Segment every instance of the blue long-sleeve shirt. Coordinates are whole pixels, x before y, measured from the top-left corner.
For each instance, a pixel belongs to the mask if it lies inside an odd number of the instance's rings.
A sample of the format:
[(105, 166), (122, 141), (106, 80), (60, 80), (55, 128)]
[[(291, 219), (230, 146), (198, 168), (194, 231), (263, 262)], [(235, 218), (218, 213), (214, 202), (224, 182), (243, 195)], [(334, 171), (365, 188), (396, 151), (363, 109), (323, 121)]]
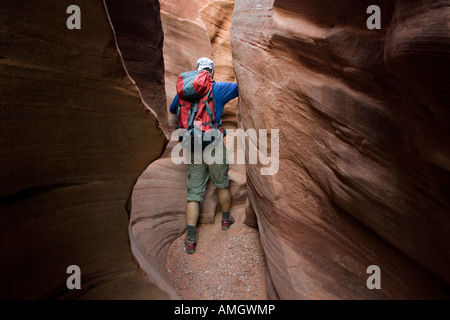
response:
[[(227, 82), (213, 82), (213, 87), (212, 91), (215, 102), (215, 118), (218, 123), (221, 124), (221, 117), (226, 103), (231, 100), (239, 96), (237, 83)], [(176, 115), (177, 111), (177, 107), (179, 103), (178, 95), (176, 95), (173, 100), (170, 106), (170, 112)]]

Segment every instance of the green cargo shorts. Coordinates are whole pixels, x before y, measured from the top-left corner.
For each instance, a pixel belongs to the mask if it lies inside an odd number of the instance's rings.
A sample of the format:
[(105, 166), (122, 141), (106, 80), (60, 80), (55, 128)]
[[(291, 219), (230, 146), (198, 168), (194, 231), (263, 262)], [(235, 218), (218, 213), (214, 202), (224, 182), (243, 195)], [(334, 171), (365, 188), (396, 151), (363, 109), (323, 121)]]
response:
[[(222, 161), (218, 161), (214, 163), (210, 160), (208, 165), (207, 159), (212, 159), (206, 154), (204, 159), (202, 159), (202, 163), (194, 164), (194, 156), (192, 156), (191, 164), (186, 164), (188, 177), (187, 184), (187, 202), (202, 202), (208, 180), (211, 178), (212, 183), (219, 188), (228, 188), (230, 179), (228, 174), (229, 166), (227, 162), (227, 151), (224, 145), (222, 144), (221, 148), (215, 148), (210, 154), (216, 159), (222, 159)], [(219, 154), (215, 155), (217, 151)]]

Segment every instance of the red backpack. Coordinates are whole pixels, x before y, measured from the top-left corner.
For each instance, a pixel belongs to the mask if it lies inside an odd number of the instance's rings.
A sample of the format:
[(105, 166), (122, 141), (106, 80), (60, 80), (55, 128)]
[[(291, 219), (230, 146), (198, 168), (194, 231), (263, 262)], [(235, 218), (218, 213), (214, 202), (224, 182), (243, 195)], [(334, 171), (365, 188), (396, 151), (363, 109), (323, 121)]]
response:
[(193, 146), (191, 143), (202, 143), (202, 149), (215, 141), (217, 143), (223, 133), (223, 129), (217, 123), (215, 117), (215, 105), (212, 91), (213, 81), (210, 74), (203, 69), (202, 71), (191, 71), (185, 72), (178, 76), (176, 86), (179, 103), (179, 119), (178, 128), (181, 129), (179, 135), (179, 140), (184, 147)]

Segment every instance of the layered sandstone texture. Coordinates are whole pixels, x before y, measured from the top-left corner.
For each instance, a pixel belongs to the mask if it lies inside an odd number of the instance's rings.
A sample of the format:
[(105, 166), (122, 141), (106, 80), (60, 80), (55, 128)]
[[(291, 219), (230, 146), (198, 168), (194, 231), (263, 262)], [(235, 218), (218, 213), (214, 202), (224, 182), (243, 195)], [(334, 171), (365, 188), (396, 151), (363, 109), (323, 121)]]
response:
[(161, 99), (165, 95), (164, 60), (162, 53), (162, 48), (164, 36), (162, 30), (160, 15), (159, 17), (160, 7), (158, 1), (149, 1), (137, 0), (127, 1), (127, 5), (124, 5), (123, 1), (115, 0), (105, 0), (110, 18), (115, 30), (117, 42), (123, 58), (127, 71), (136, 84), (144, 101), (151, 106), (152, 110), (156, 113), (161, 127), (167, 136), (169, 134), (168, 111)]
[[(231, 30), (234, 67), (240, 91), (240, 112), (244, 129), (279, 129), (279, 169), (268, 175), (261, 175), (262, 164), (247, 165), (247, 180), (249, 200), (256, 215), (269, 272), (268, 295), (274, 299), (409, 299), (448, 298), (450, 259), (450, 124), (448, 71), (450, 42), (448, 25), (449, 1), (352, 1), (236, 0)], [(381, 10), (381, 29), (369, 29), (365, 24), (370, 15), (365, 12), (370, 5), (378, 5)], [(381, 289), (368, 289), (366, 282), (370, 275), (366, 269), (372, 264), (380, 267)], [(268, 153), (278, 150), (273, 143)]]
[[(166, 294), (154, 286), (137, 267), (131, 252), (128, 233), (130, 197), (136, 180), (148, 164), (160, 156), (167, 142), (164, 131), (152, 109), (165, 104), (162, 53), (162, 31), (159, 18), (159, 5), (157, 1), (133, 1), (129, 2), (80, 0), (77, 4), (81, 11), (81, 29), (70, 30), (66, 27), (67, 9), (73, 2), (67, 1), (31, 1), (21, 2), (5, 0), (0, 9), (0, 91), (1, 95), (0, 104), (0, 253), (2, 260), (0, 271), (0, 297), (7, 299), (62, 298), (109, 299), (157, 299), (168, 298)], [(81, 272), (81, 289), (69, 290), (66, 284), (68, 278), (67, 267), (77, 265)], [(145, 77), (139, 77), (139, 63), (146, 67)], [(139, 46), (127, 36), (131, 33), (138, 38)], [(139, 14), (142, 24), (137, 24), (133, 13)], [(135, 83), (144, 83), (142, 90)], [(116, 43), (125, 45), (122, 51)]]
[(231, 82), (235, 81), (235, 77), (232, 62), (232, 57), (230, 35), (232, 15), (234, 7), (235, 0), (196, 0), (197, 7), (200, 15), (205, 25), (211, 44), (211, 57), (214, 61), (216, 69), (215, 71), (216, 77), (216, 81), (227, 81)]

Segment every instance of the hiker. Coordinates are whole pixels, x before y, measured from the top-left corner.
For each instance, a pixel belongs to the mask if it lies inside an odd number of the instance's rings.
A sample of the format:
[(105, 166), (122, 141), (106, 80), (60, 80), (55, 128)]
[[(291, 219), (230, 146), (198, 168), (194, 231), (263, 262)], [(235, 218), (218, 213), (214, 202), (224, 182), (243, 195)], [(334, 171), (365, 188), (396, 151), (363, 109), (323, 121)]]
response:
[[(229, 213), (231, 200), (229, 188), (229, 183), (230, 179), (228, 173), (229, 167), (226, 158), (227, 152), (221, 136), (213, 152), (223, 153), (218, 156), (224, 160), (220, 163), (207, 164), (202, 157), (200, 164), (192, 160), (187, 165), (188, 174), (187, 189), (187, 199), (186, 214), (187, 234), (185, 240), (185, 247), (188, 254), (194, 254), (197, 242), (196, 230), (199, 214), (199, 204), (203, 199), (208, 179), (211, 178), (212, 182), (218, 189), (218, 199), (222, 212), (221, 229), (228, 230), (235, 220)], [(238, 97), (238, 88), (236, 83), (226, 82), (214, 82), (215, 65), (213, 61), (207, 58), (203, 57), (197, 60), (196, 71), (206, 70), (211, 79), (207, 79), (212, 85), (212, 92), (214, 113), (207, 118), (213, 117), (209, 125), (213, 124), (225, 135), (225, 130), (221, 128), (221, 118), (224, 107), (227, 102)], [(170, 112), (174, 114), (180, 114), (180, 102), (182, 94), (178, 93), (174, 98), (170, 106)], [(203, 71), (202, 75), (206, 75)]]

